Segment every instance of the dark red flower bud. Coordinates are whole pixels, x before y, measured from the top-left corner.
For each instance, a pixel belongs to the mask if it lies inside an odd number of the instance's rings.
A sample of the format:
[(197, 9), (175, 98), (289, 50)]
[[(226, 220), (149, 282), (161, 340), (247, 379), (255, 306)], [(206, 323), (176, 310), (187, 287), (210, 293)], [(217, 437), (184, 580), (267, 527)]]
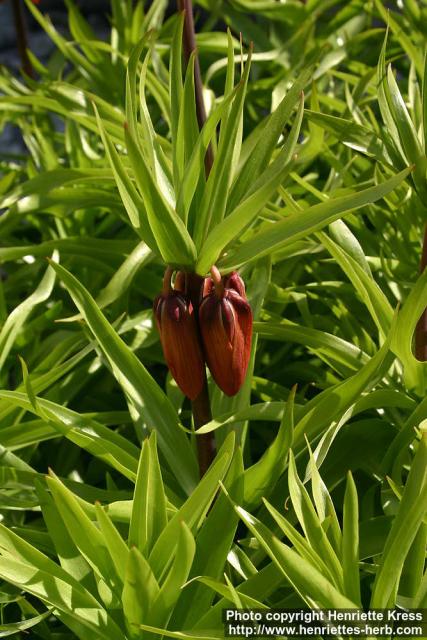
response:
[(172, 375), (182, 392), (193, 401), (202, 391), (205, 376), (204, 361), (197, 326), (192, 304), (184, 292), (171, 289), (170, 282), (171, 270), (167, 269), (165, 276), (165, 285), (162, 293), (154, 302), (154, 313), (166, 362)]
[(233, 396), (238, 392), (244, 382), (250, 357), (252, 334), (252, 312), (246, 297), (244, 283), (240, 276), (235, 272), (223, 278), (214, 266), (211, 271), (213, 277), (206, 279), (203, 289), (204, 296), (199, 309), (199, 322), (203, 343), (206, 361), (216, 383), (226, 395)]

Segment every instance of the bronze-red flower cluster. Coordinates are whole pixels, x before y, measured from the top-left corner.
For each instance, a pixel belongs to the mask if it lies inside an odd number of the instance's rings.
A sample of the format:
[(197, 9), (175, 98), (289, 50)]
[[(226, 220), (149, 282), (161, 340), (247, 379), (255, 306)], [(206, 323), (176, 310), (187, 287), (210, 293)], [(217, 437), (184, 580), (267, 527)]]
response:
[(195, 292), (193, 287), (188, 287), (188, 281), (194, 274), (177, 273), (173, 287), (171, 281), (173, 272), (171, 268), (166, 269), (162, 292), (154, 302), (154, 312), (165, 359), (173, 377), (184, 394), (193, 400), (201, 393), (204, 384), (206, 363), (215, 382), (226, 395), (233, 396), (238, 392), (244, 382), (250, 357), (252, 334), (252, 312), (246, 296), (244, 282), (236, 271), (223, 277), (215, 266), (211, 268), (211, 277), (200, 280)]

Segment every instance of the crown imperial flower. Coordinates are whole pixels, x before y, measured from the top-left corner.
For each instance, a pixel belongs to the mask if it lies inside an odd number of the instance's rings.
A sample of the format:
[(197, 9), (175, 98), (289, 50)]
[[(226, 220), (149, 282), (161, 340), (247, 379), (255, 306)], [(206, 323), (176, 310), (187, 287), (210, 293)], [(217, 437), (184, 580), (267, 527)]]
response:
[(192, 303), (186, 295), (183, 286), (183, 274), (178, 273), (176, 278), (175, 289), (171, 287), (171, 281), (172, 270), (168, 268), (165, 273), (163, 291), (155, 300), (153, 305), (155, 318), (165, 359), (171, 373), (183, 393), (193, 401), (200, 394), (203, 387), (205, 375), (204, 362), (197, 325)]
[(206, 362), (216, 383), (226, 395), (233, 396), (238, 392), (244, 382), (250, 357), (252, 334), (252, 312), (246, 297), (244, 283), (236, 271), (222, 278), (217, 268), (211, 268), (212, 278), (206, 278), (202, 290), (202, 299), (199, 310), (199, 322)]

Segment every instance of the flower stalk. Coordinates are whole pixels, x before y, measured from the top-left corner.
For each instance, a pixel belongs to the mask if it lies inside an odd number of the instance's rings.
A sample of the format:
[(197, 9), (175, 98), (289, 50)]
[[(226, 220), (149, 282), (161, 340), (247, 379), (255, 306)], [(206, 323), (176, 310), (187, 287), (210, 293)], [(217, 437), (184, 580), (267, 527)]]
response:
[[(236, 395), (244, 382), (250, 357), (252, 333), (252, 312), (246, 297), (244, 283), (236, 271), (223, 277), (215, 265), (211, 270), (211, 277), (204, 278), (194, 273), (177, 272), (172, 286), (173, 269), (168, 266), (165, 272), (162, 291), (154, 302), (154, 313), (166, 362), (172, 375), (181, 390), (192, 402), (194, 427), (198, 429), (212, 419), (206, 374), (205, 363), (209, 368), (214, 380), (224, 393), (230, 396)], [(207, 471), (215, 454), (215, 445), (212, 434), (204, 434), (197, 437), (199, 467), (201, 476)]]
[(26, 75), (33, 79), (34, 75), (33, 69), (27, 52), (28, 46), (27, 29), (21, 0), (11, 0), (11, 4), (12, 8), (16, 34), (16, 40), (20, 58), (21, 59), (22, 69)]

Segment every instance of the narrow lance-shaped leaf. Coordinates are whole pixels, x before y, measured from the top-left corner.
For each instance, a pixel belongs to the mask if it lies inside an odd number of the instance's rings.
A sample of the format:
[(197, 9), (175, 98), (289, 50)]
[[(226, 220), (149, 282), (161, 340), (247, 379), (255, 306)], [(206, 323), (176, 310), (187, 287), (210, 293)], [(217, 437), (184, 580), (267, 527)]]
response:
[(238, 141), (238, 137), (241, 132), (240, 122), (243, 110), (251, 63), (252, 49), (251, 47), (240, 84), (232, 105), (221, 124), (220, 144), (207, 182), (200, 209), (195, 222), (194, 236), (196, 246), (200, 247), (210, 227), (221, 221), (225, 214), (227, 198), (232, 176), (232, 168), (231, 164), (234, 156), (234, 148)]
[(225, 269), (236, 269), (246, 263), (264, 255), (268, 255), (320, 229), (343, 216), (361, 207), (379, 200), (392, 191), (407, 177), (412, 169), (408, 168), (380, 184), (355, 193), (337, 198), (332, 198), (326, 202), (317, 204), (304, 210), (301, 214), (293, 214), (282, 221), (274, 223), (267, 228), (256, 233), (243, 244), (232, 251), (219, 262), (219, 266)]
[(172, 142), (175, 149), (178, 177), (175, 182), (178, 188), (182, 181), (185, 171), (185, 167), (191, 156), (199, 134), (199, 128), (197, 118), (195, 97), (194, 74), (194, 67), (197, 53), (193, 50), (187, 65), (182, 101), (179, 115), (178, 128), (175, 141)]
[(181, 522), (178, 534), (177, 548), (172, 566), (161, 587), (158, 595), (147, 618), (147, 622), (156, 625), (165, 625), (169, 619), (173, 609), (179, 598), (183, 587), (187, 580), (193, 561), (196, 548), (196, 544), (193, 535), (185, 522)]
[[(10, 313), (0, 332), (0, 369), (2, 368), (18, 334), (34, 307), (48, 299), (52, 291), (55, 281), (55, 271), (50, 267), (48, 267), (37, 289)], [(58, 261), (58, 255), (56, 251), (51, 258)]]
[(168, 523), (157, 540), (150, 554), (149, 561), (155, 575), (159, 578), (164, 575), (171, 562), (172, 554), (176, 546), (177, 538), (181, 522), (185, 522), (191, 530), (195, 532), (206, 513), (218, 489), (219, 483), (224, 477), (230, 465), (234, 446), (234, 435), (232, 432), (228, 437), (219, 451), (215, 459), (191, 495)]
[(127, 128), (125, 128), (125, 139), (132, 167), (145, 205), (150, 226), (154, 235), (163, 259), (168, 264), (182, 266), (193, 266), (196, 256), (196, 251), (192, 240), (183, 222), (166, 201), (154, 179), (153, 175), (137, 145), (131, 136)]
[(361, 600), (359, 570), (359, 517), (358, 498), (356, 486), (350, 471), (347, 476), (347, 481), (344, 502), (342, 546), (342, 559), (344, 578), (344, 586), (346, 595), (354, 602), (360, 604)]
[(263, 455), (260, 460), (245, 470), (244, 479), (244, 497), (245, 503), (248, 507), (257, 505), (261, 498), (267, 495), (272, 489), (285, 468), (287, 463), (287, 456), (292, 443), (293, 435), (293, 407), (296, 389), (294, 388), (290, 395), (283, 412), (283, 415), (277, 435), (273, 442)]
[(182, 40), (184, 20), (184, 13), (181, 13), (178, 18), (173, 35), (169, 60), (169, 88), (171, 108), (171, 132), (172, 146), (173, 168), (174, 181), (175, 185), (180, 184), (183, 171), (179, 161), (177, 148), (178, 138), (177, 136), (183, 90), (182, 79)]
[(191, 204), (200, 178), (205, 171), (204, 160), (207, 149), (215, 133), (219, 121), (224, 115), (240, 87), (239, 84), (219, 105), (215, 107), (208, 117), (199, 135), (190, 158), (186, 165), (182, 182), (179, 186), (176, 209), (184, 220), (187, 219)]
[(138, 232), (141, 237), (152, 250), (159, 254), (159, 249), (149, 224), (143, 201), (128, 175), (113, 144), (106, 131), (95, 106), (94, 107), (100, 133), (113, 173), (124, 206), (127, 212), (132, 225)]
[(149, 611), (157, 597), (159, 592), (159, 586), (157, 581), (148, 562), (142, 554), (136, 547), (132, 547), (129, 552), (128, 559), (125, 569), (125, 579), (122, 597), (123, 612), (125, 617), (126, 623), (132, 638), (139, 639), (141, 636), (139, 625), (145, 620)]
[(253, 516), (240, 507), (235, 506), (236, 511), (251, 532), (259, 541), (263, 548), (279, 568), (300, 596), (311, 608), (315, 603), (317, 607), (332, 608), (343, 608), (348, 609), (355, 608), (355, 604), (347, 598), (328, 580), (323, 576), (317, 568), (275, 537), (268, 528)]
[(343, 579), (342, 568), (338, 558), (322, 527), (322, 524), (316, 512), (305, 487), (298, 476), (294, 457), (291, 450), (289, 453), (289, 468), (288, 475), (289, 491), (293, 507), (298, 519), (307, 539), (315, 551), (326, 561), (332, 575), (336, 587), (339, 589), (343, 586)]
[(246, 198), (246, 194), (267, 166), (277, 144), (279, 137), (295, 106), (298, 102), (306, 84), (308, 83), (312, 75), (313, 68), (310, 65), (303, 70), (278, 106), (271, 115), (266, 118), (265, 125), (258, 137), (256, 146), (254, 146), (252, 153), (248, 155), (244, 164), (239, 167), (239, 173), (232, 187), (227, 209), (231, 211), (238, 206), (240, 202)]
[(238, 205), (224, 220), (213, 229), (202, 246), (197, 265), (197, 272), (204, 275), (212, 264), (216, 262), (222, 250), (236, 238), (240, 235), (243, 229), (253, 222), (256, 216), (267, 203), (279, 186), (290, 169), (290, 162), (296, 146), (303, 115), (303, 96), (301, 96), (298, 112), (287, 140), (278, 156), (274, 161), (255, 182), (249, 191), (245, 200)]
[(51, 472), (51, 476), (47, 478), (47, 483), (52, 495), (59, 513), (76, 547), (91, 566), (99, 578), (106, 582), (110, 588), (118, 593), (120, 587), (114, 565), (107, 556), (103, 533), (95, 525), (85, 513), (75, 496)]
[(155, 181), (158, 185), (160, 192), (166, 200), (167, 204), (173, 208), (175, 205), (175, 194), (171, 184), (172, 178), (169, 161), (165, 156), (152, 122), (146, 99), (146, 83), (148, 71), (148, 64), (150, 56), (150, 51), (143, 61), (140, 78), (139, 94), (141, 126), (142, 132), (138, 138), (131, 134), (131, 136), (139, 145), (148, 165), (151, 169)]
[(138, 468), (129, 533), (129, 547), (135, 546), (146, 555), (150, 552), (152, 547), (167, 524), (166, 509), (166, 502), (161, 472), (157, 454), (156, 441), (156, 432), (154, 431), (149, 438), (144, 441)]
[(147, 43), (147, 36), (150, 34), (145, 34), (138, 44), (133, 49), (129, 58), (126, 74), (126, 119), (132, 136), (137, 137), (137, 115), (138, 111), (136, 98), (137, 94), (137, 73), (139, 60), (142, 52)]
[(372, 592), (371, 607), (378, 608), (390, 606), (390, 600), (396, 592), (404, 562), (413, 541), (426, 515), (427, 495), (427, 428), (423, 422), (420, 429), (420, 439), (417, 444), (417, 451), (412, 463), (400, 504), (390, 532), (387, 538)]

